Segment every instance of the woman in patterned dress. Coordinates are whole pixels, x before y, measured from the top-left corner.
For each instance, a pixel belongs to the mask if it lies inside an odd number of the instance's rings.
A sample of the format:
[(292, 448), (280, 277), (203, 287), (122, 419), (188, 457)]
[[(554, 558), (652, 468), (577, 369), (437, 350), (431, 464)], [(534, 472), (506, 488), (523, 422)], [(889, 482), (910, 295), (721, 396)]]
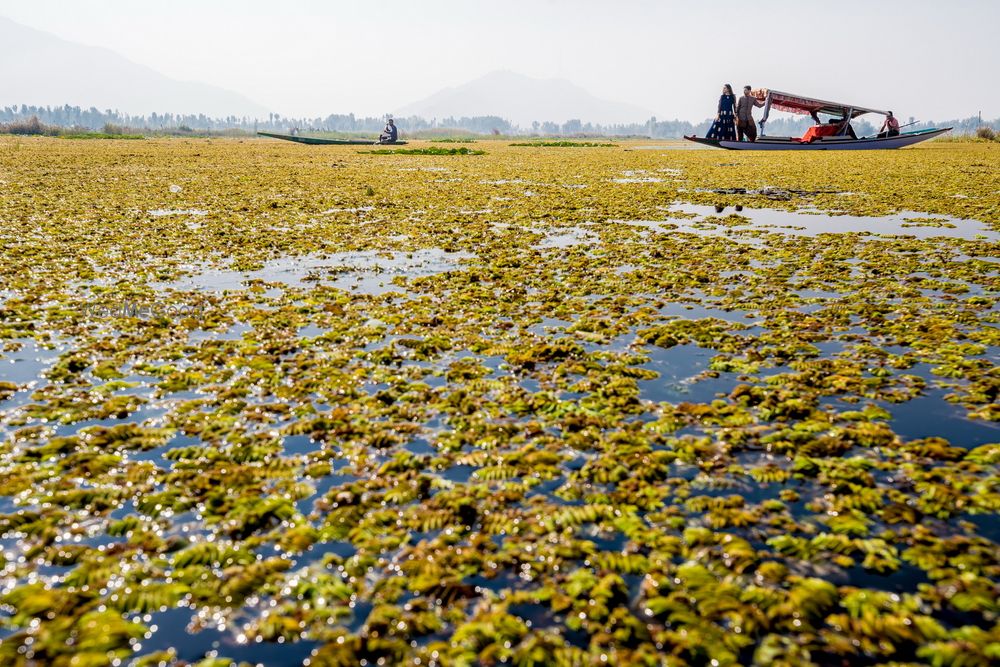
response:
[(723, 93), (719, 101), (717, 115), (715, 120), (705, 137), (712, 139), (733, 141), (737, 140), (734, 111), (736, 103), (736, 97), (730, 84), (723, 85)]

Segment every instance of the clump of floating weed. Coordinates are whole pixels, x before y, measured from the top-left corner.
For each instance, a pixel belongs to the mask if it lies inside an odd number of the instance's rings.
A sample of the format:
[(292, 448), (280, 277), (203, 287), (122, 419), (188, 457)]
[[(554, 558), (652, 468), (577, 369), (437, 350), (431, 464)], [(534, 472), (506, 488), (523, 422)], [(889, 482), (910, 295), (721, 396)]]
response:
[(387, 149), (378, 149), (359, 151), (356, 152), (363, 154), (385, 154), (408, 155), (484, 155), (485, 151), (463, 147), (457, 148), (450, 148), (431, 147), (427, 148), (409, 148)]
[(617, 147), (619, 144), (609, 143), (588, 142), (578, 141), (535, 141), (531, 142), (510, 143), (509, 146), (518, 147), (561, 147), (565, 148), (578, 147)]

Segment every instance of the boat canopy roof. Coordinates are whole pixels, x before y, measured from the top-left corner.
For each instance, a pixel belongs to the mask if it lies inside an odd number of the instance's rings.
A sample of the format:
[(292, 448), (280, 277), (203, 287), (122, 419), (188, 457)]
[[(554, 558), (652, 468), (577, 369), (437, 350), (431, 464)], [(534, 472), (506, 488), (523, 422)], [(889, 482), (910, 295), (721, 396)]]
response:
[(887, 115), (887, 111), (880, 110), (844, 103), (833, 102), (764, 88), (753, 90), (751, 94), (760, 100), (765, 101), (768, 107), (781, 111), (800, 114), (821, 113), (837, 116), (845, 116), (850, 109), (852, 118), (868, 113)]

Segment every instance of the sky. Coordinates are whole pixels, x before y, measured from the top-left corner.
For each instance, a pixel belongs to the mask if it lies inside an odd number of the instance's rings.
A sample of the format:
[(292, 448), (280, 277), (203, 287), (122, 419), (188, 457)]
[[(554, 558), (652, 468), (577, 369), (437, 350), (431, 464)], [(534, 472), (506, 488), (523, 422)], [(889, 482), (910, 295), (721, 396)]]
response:
[(926, 120), (968, 117), (982, 111), (984, 118), (1000, 117), (1000, 38), (1000, 0), (840, 0), (831, 3), (820, 0), (492, 0), (382, 0), (378, 2), (345, 0), (85, 0), (0, 0), (0, 16), (84, 44), (105, 47), (174, 78), (206, 82), (237, 91), (285, 116), (324, 116), (331, 113), (382, 115), (449, 86), (458, 85), (500, 68), (536, 77), (567, 79), (600, 97), (648, 108), (659, 118), (699, 121), (713, 114), (722, 83), (749, 84), (878, 108), (893, 108), (899, 116)]

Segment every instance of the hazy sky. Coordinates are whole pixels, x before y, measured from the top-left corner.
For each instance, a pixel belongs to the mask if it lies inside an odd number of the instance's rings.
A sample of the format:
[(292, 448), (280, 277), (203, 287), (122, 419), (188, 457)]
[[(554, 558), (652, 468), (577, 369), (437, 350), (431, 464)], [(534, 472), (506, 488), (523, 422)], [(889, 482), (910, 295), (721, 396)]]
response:
[(660, 118), (702, 119), (713, 113), (720, 84), (764, 86), (881, 108), (925, 120), (972, 116), (981, 110), (989, 118), (1000, 116), (1000, 0), (918, 0), (870, 1), (776, 0), (618, 1), (566, 0), (422, 0), (369, 2), (349, 0), (0, 0), (0, 15), (70, 40), (108, 48), (177, 79), (204, 81), (239, 91), (283, 115), (382, 114), (448, 86), (459, 84), (498, 68), (534, 76), (565, 78), (602, 97), (650, 108)]

